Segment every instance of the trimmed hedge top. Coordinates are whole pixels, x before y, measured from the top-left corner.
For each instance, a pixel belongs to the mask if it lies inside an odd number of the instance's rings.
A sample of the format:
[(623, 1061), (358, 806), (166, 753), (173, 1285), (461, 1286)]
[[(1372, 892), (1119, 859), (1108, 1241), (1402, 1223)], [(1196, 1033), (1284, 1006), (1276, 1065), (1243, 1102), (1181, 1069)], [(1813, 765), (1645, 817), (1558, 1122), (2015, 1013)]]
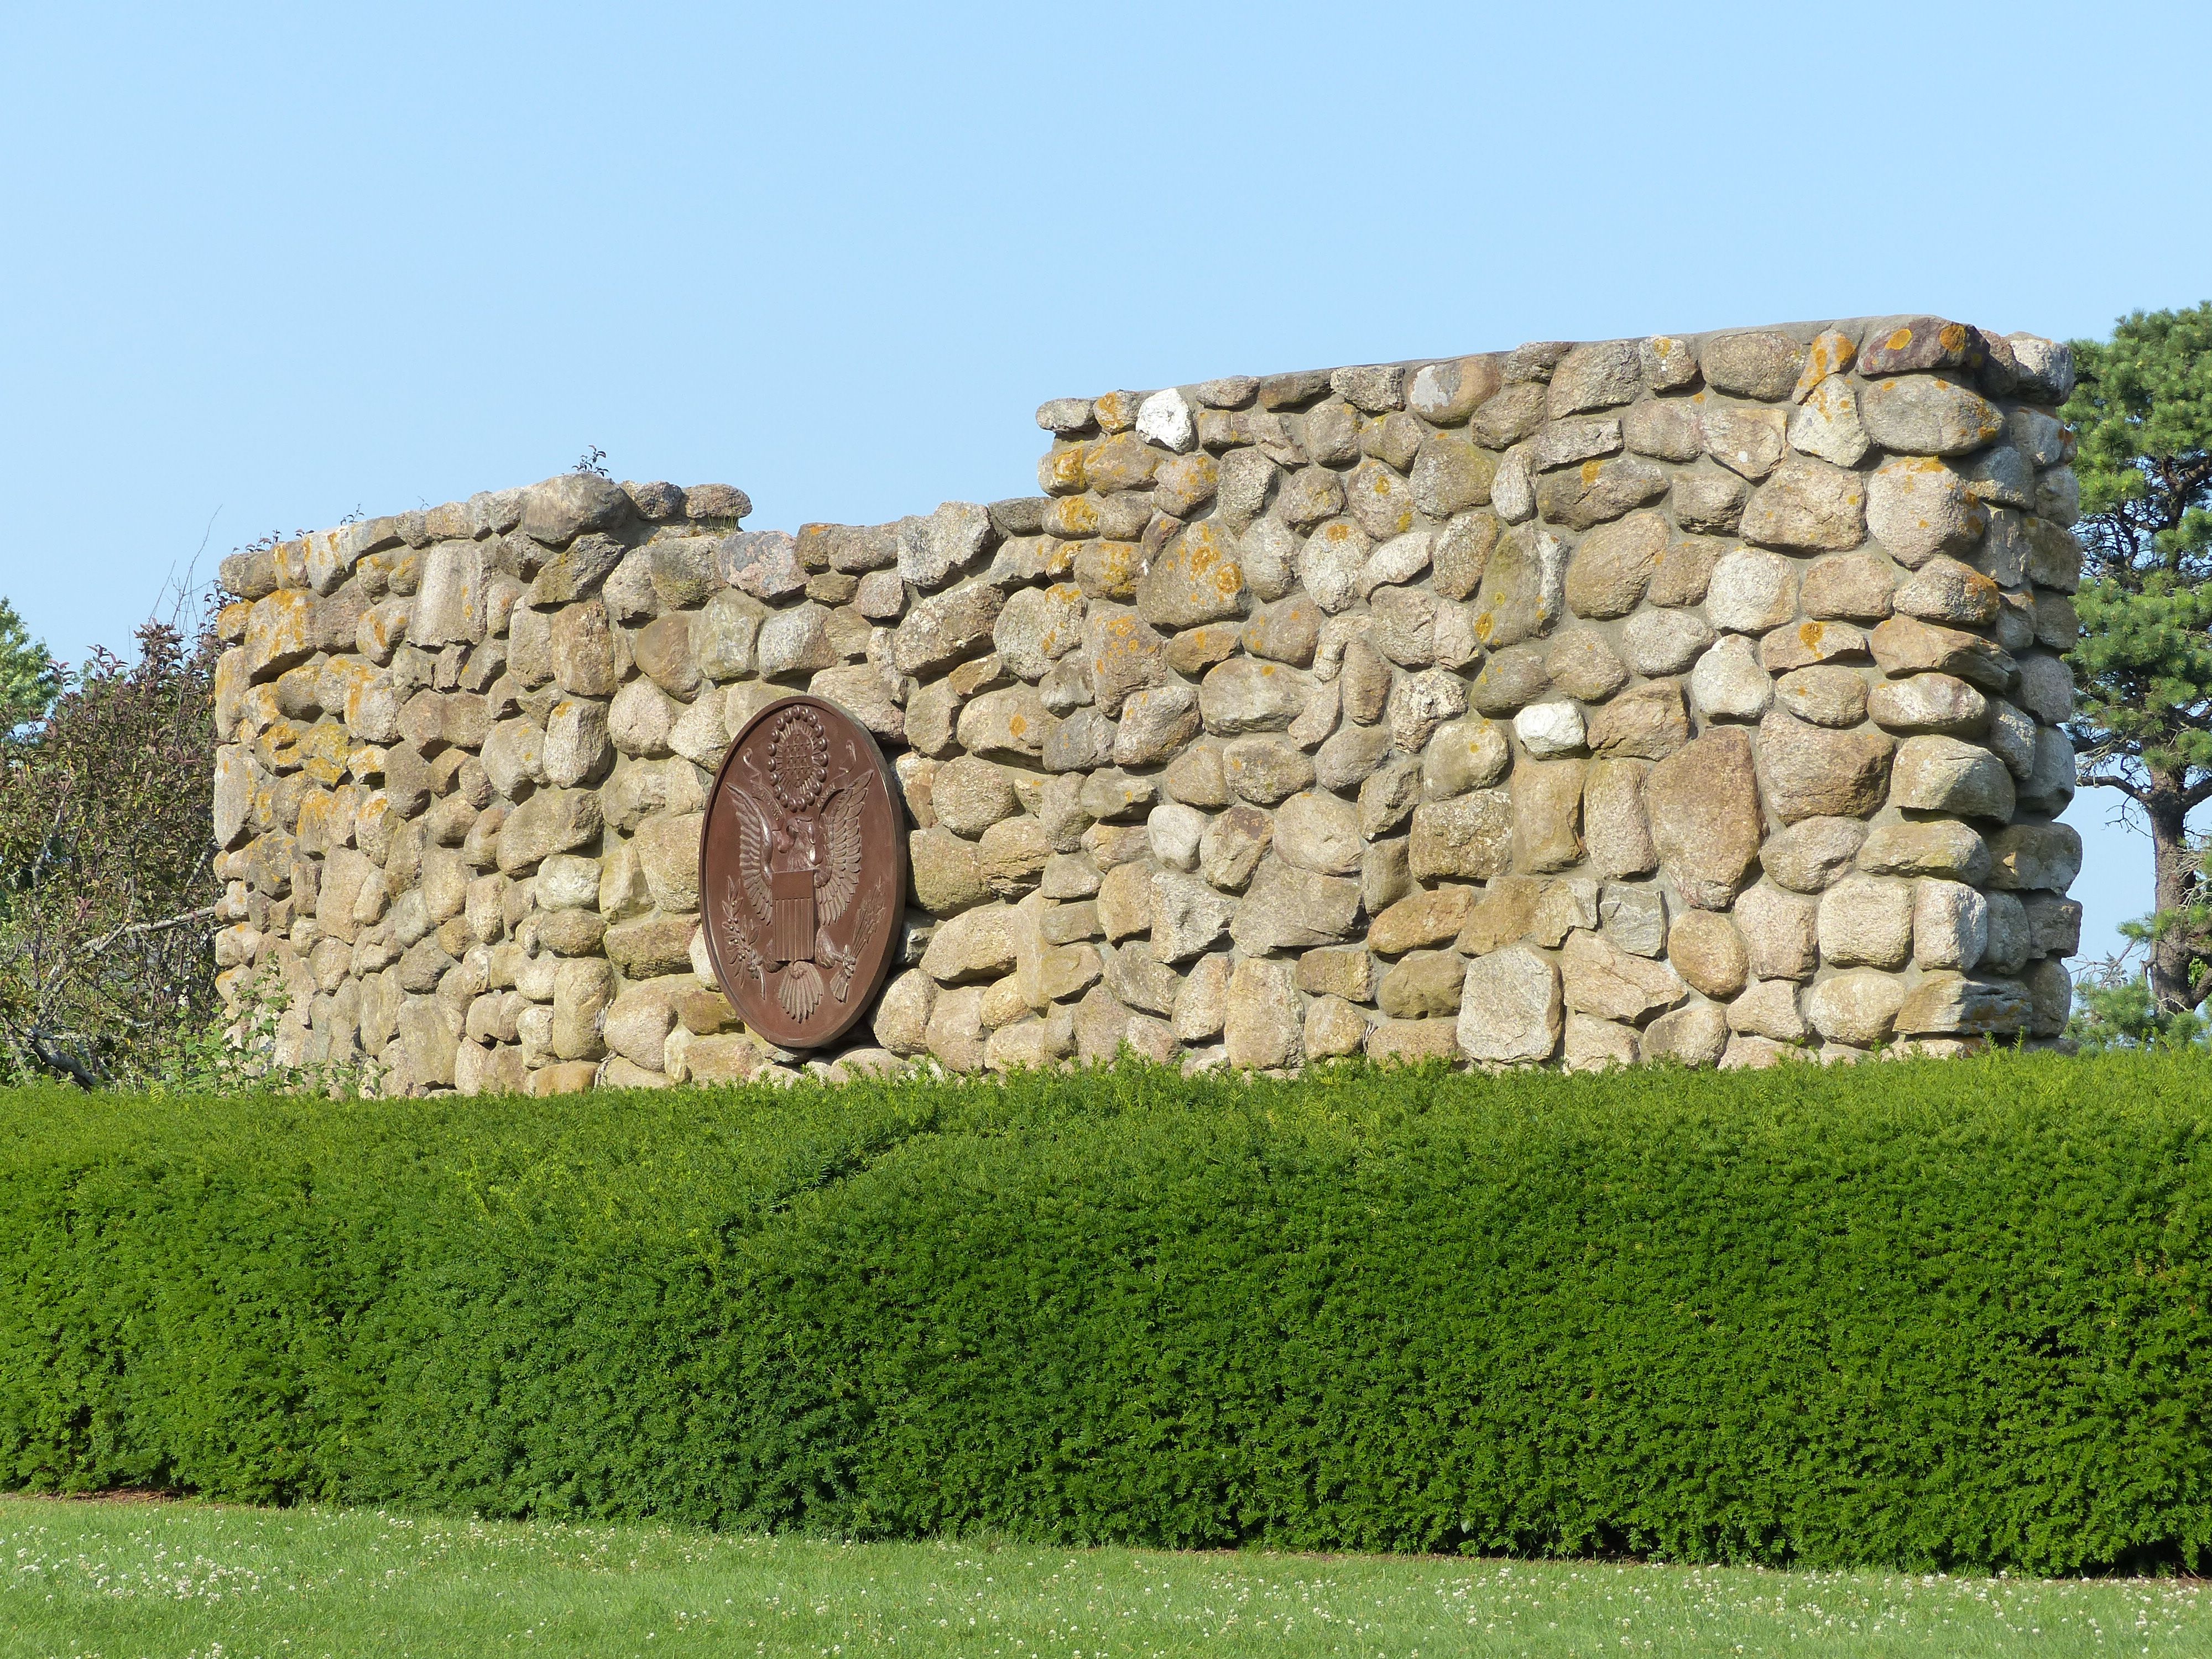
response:
[(985, 1527), (1056, 1540), (1534, 1553), (1626, 1550), (1712, 1559), (2066, 1569), (2205, 1560), (2212, 1551), (2212, 1407), (2204, 1285), (2212, 1182), (2194, 1158), (2212, 1121), (2212, 1067), (2187, 1057), (2028, 1057), (1714, 1075), (1650, 1069), (1589, 1079), (1344, 1069), (1279, 1082), (1126, 1069), (1012, 1079), (514, 1100), (154, 1102), (41, 1090), (0, 1095), (0, 1485), (52, 1489), (155, 1483), (256, 1502), (305, 1498), (910, 1536)]

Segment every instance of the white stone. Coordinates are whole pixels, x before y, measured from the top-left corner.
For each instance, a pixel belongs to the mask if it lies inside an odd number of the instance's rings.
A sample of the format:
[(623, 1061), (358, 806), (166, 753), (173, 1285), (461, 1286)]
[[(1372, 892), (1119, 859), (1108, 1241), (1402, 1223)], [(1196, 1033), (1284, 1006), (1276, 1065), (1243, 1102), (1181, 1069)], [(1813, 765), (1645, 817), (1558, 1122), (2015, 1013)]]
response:
[(598, 902), (602, 873), (597, 859), (559, 853), (544, 859), (532, 884), (532, 892), (538, 907), (547, 911), (594, 907)]
[(1193, 413), (1179, 391), (1171, 388), (1152, 393), (1139, 404), (1136, 422), (1138, 434), (1149, 441), (1179, 453), (1190, 450), (1195, 439)]
[(1692, 705), (1707, 718), (1755, 720), (1764, 714), (1773, 700), (1773, 684), (1760, 663), (1756, 646), (1747, 635), (1725, 635), (1696, 662), (1689, 680)]
[(1542, 757), (1573, 752), (1582, 748), (1586, 741), (1586, 726), (1581, 709), (1573, 702), (1554, 702), (1530, 705), (1514, 718), (1514, 729), (1523, 747), (1533, 756)]
[(1764, 633), (1789, 621), (1796, 611), (1797, 580), (1791, 561), (1781, 555), (1764, 550), (1741, 550), (1721, 559), (1714, 568), (1705, 602), (1706, 615), (1719, 629), (1753, 634)]
[(1176, 871), (1188, 872), (1197, 869), (1200, 841), (1209, 820), (1206, 813), (1182, 803), (1169, 802), (1154, 807), (1146, 820), (1147, 837), (1153, 857), (1161, 864)]

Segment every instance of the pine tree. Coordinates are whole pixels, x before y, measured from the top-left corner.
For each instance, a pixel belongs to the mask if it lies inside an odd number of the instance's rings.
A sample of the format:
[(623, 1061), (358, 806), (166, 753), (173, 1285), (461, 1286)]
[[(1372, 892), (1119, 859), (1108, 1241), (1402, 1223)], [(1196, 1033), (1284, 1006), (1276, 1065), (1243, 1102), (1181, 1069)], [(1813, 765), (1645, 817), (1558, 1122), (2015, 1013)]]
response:
[(2083, 634), (2071, 657), (2079, 690), (2073, 732), (2086, 783), (2118, 788), (2142, 808), (2154, 850), (2154, 914), (2135, 933), (2148, 947), (2148, 1023), (2189, 1024), (2212, 988), (2212, 880), (2187, 823), (2191, 811), (2212, 798), (2212, 301), (2188, 310), (2135, 313), (2118, 322), (2110, 342), (2074, 342), (2078, 382), (2063, 412), (2077, 430), (2085, 581), (2077, 602)]

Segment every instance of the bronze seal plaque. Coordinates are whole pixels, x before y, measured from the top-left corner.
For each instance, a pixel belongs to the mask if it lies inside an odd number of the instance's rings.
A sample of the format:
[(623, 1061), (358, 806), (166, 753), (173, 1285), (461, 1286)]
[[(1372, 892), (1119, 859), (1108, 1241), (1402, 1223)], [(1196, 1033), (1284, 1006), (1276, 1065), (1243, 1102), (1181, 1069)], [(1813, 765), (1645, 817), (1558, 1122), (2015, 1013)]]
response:
[(701, 834), (700, 876), (705, 941), (719, 983), (746, 1025), (768, 1041), (791, 1050), (815, 1049), (835, 1042), (868, 1012), (890, 969), (902, 919), (908, 867), (902, 811), (891, 774), (870, 733), (834, 703), (810, 694), (782, 697), (758, 711), (736, 736), (718, 773)]

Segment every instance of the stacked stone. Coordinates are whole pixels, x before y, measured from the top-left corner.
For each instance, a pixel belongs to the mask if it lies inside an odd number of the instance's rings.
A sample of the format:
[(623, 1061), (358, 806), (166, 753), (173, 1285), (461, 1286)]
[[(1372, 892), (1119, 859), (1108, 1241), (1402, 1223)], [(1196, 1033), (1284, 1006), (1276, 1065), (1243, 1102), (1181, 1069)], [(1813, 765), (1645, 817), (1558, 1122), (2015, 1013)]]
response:
[(924, 601), (900, 628), (918, 902), (945, 921), (919, 967), (892, 987), (876, 1028), (883, 1046), (963, 1069), (1139, 1050), (1271, 1069), (1346, 1054), (1583, 1066), (1648, 1059), (1756, 1066), (1802, 1048), (1839, 1058), (1893, 1042), (1941, 1052), (1988, 1036), (2055, 1037), (2068, 1013), (2079, 838), (2051, 820), (2074, 791), (2069, 648), (2080, 565), (2071, 435), (2055, 416), (2073, 372), (2063, 347), (1925, 317), (1588, 344), (1538, 343), (1495, 356), (1273, 376), (1046, 404), (1038, 521), (1013, 524), (989, 571)]
[(713, 769), (749, 714), (783, 692), (807, 689), (849, 709), (890, 751), (909, 815), (913, 890), (898, 974), (834, 1070), (925, 1055), (960, 1072), (1109, 1057), (1125, 1043), (1159, 1060), (1278, 1069), (1341, 1054), (1581, 1066), (1663, 1057), (1727, 1066), (2058, 1033), (2068, 1011), (2079, 839), (2053, 819), (2074, 789), (2069, 670), (2079, 562), (2063, 347), (1917, 318), (1584, 344), (1049, 402), (1041, 497), (944, 507), (892, 525), (744, 532), (743, 492), (569, 477), (307, 538), (227, 561), (216, 831), (231, 921), (216, 942), (226, 988), (273, 970), (294, 993), (277, 1044), (286, 1060), (376, 1057), (393, 1089), (536, 1090), (796, 1075), (791, 1056), (743, 1030), (708, 974), (697, 930), (696, 845)]
[(291, 994), (276, 1042), (283, 1062), (376, 1060), (388, 1091), (562, 1090), (748, 1075), (775, 1059), (744, 1036), (704, 966), (697, 940), (696, 843), (706, 794), (731, 732), (758, 703), (802, 680), (882, 719), (884, 672), (868, 660), (887, 637), (854, 607), (854, 577), (801, 572), (791, 536), (741, 532), (749, 499), (727, 485), (623, 484), (576, 473), (428, 510), (358, 523), (224, 561), (226, 652), (217, 669), (216, 834), (227, 915), (215, 947), (227, 997), (258, 974), (275, 974)]

